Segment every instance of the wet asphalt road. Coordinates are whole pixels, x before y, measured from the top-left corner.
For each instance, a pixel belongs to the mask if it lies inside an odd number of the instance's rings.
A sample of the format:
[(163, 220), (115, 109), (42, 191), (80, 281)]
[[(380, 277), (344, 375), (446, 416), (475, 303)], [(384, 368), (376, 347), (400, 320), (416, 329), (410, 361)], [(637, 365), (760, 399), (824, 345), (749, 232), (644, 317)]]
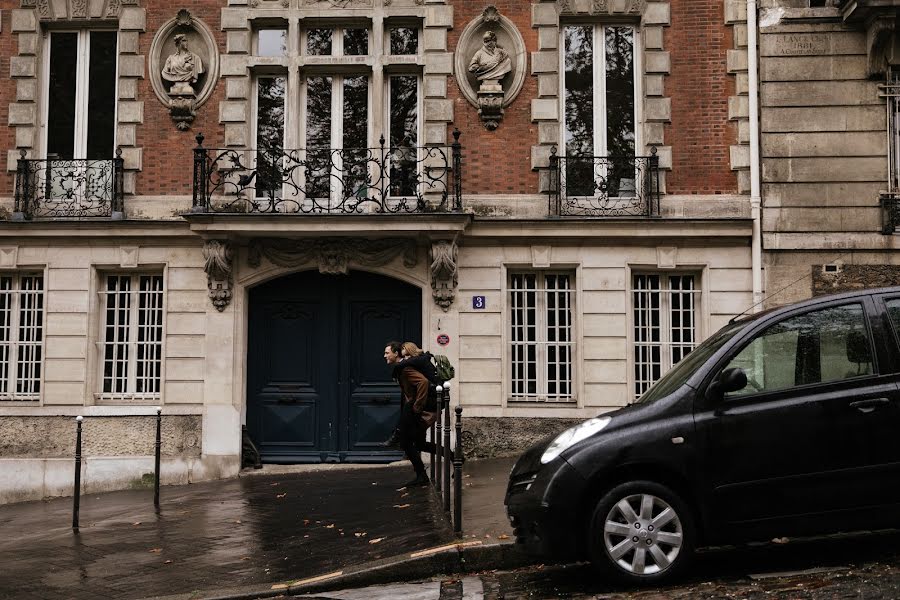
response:
[(900, 532), (892, 531), (860, 536), (843, 536), (837, 539), (796, 541), (783, 545), (770, 544), (754, 547), (704, 553), (698, 556), (694, 569), (681, 582), (661, 588), (631, 589), (598, 580), (589, 565), (554, 566), (544, 565), (503, 572), (483, 572), (462, 577), (441, 577), (425, 582), (323, 593), (306, 597), (333, 600), (538, 600), (562, 598), (577, 600), (717, 600), (731, 598), (753, 600), (900, 599)]
[(0, 599), (58, 599), (137, 598), (247, 585), (268, 584), (317, 575), (345, 566), (443, 544), (453, 538), (427, 488), (397, 491), (411, 477), (408, 467), (252, 477), (162, 488), (160, 514), (154, 512), (151, 490), (132, 490), (82, 497), (79, 534), (71, 532), (71, 498), (0, 506)]

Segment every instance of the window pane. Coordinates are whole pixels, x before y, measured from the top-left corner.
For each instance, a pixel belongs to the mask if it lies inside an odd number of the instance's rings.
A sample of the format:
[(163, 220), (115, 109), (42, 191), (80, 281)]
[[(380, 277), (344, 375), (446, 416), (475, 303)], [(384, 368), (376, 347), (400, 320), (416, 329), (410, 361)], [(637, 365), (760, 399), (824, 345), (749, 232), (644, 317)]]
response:
[(413, 75), (390, 77), (390, 148), (391, 164), (390, 168), (391, 188), (391, 195), (398, 196), (414, 195), (416, 191), (417, 173), (417, 158), (416, 154), (418, 119), (418, 77)]
[(11, 349), (12, 304), (13, 302), (12, 277), (0, 277), (0, 394), (4, 395), (8, 394), (10, 387), (9, 383), (10, 371)]
[(256, 138), (258, 178), (256, 196), (261, 197), (280, 197), (282, 189), (282, 177), (281, 170), (284, 138), (286, 77), (260, 77), (257, 81), (257, 134)]
[(58, 158), (74, 158), (74, 147), (77, 74), (78, 33), (59, 33), (53, 32), (50, 37), (47, 152), (49, 158), (53, 155)]
[(332, 40), (333, 30), (329, 29), (311, 29), (307, 31), (307, 53), (310, 55), (332, 55)]
[(564, 29), (565, 107), (565, 142), (566, 170), (565, 175), (567, 195), (592, 195), (594, 188), (593, 158), (595, 154), (594, 141), (594, 129), (593, 26), (569, 26)]
[(862, 305), (853, 304), (811, 312), (791, 318), (771, 326), (761, 333), (730, 362), (728, 367), (741, 367), (747, 373), (748, 386), (730, 395), (737, 396), (838, 380), (871, 374), (873, 370), (870, 339), (866, 330)]
[(159, 394), (160, 388), (162, 337), (162, 324), (163, 314), (162, 310), (163, 294), (162, 276), (156, 275), (145, 275), (140, 277), (139, 286), (137, 356), (135, 392)]
[(103, 393), (123, 393), (127, 392), (129, 349), (130, 309), (131, 305), (131, 280), (129, 276), (114, 276), (107, 276), (106, 295), (106, 312), (104, 358), (104, 372)]
[(607, 120), (607, 155), (614, 156), (633, 157), (635, 152), (634, 93), (634, 30), (629, 27), (607, 27), (605, 31), (606, 49), (606, 104), (604, 112)]
[(368, 29), (355, 28), (344, 30), (343, 41), (343, 54), (348, 56), (353, 55), (368, 55)]
[(258, 39), (257, 56), (263, 56), (279, 57), (287, 54), (287, 29), (262, 29), (258, 31)]
[(344, 78), (343, 146), (344, 150), (344, 192), (345, 196), (365, 197), (368, 192), (366, 175), (368, 167), (367, 155), (368, 125), (368, 76), (354, 76)]
[(413, 55), (418, 53), (418, 30), (414, 28), (398, 27), (390, 29), (390, 54), (395, 55)]
[(593, 26), (567, 26), (565, 30), (565, 105), (566, 113), (565, 126), (566, 156), (593, 156), (593, 104)]
[(85, 158), (94, 159), (109, 159), (114, 157), (115, 125), (114, 121), (116, 94), (117, 31), (95, 32), (90, 32), (90, 50), (87, 123), (87, 154)]
[(329, 183), (331, 163), (330, 149), (331, 143), (331, 127), (332, 77), (308, 77), (307, 86), (306, 145), (308, 149), (307, 195), (316, 198), (327, 198), (329, 194)]

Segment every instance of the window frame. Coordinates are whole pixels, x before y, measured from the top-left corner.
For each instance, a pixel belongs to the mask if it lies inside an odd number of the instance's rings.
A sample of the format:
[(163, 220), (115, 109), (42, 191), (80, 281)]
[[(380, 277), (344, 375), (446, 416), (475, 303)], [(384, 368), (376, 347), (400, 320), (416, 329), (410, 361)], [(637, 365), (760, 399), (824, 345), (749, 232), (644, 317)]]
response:
[[(610, 27), (629, 27), (633, 29), (634, 75), (634, 110), (633, 115), (635, 127), (634, 136), (635, 157), (644, 155), (642, 110), (643, 102), (643, 44), (640, 24), (636, 22), (585, 22), (574, 21), (559, 23), (558, 56), (560, 119), (559, 147), (563, 156), (567, 156), (566, 131), (565, 32), (566, 27), (592, 26), (593, 30), (592, 46), (593, 50), (593, 126), (593, 157), (608, 157), (607, 135), (608, 136), (605, 105), (606, 101), (606, 85), (605, 68), (606, 64), (605, 39), (605, 28)], [(604, 48), (604, 52), (598, 53), (597, 48)], [(597, 101), (602, 98), (602, 103)]]
[[(672, 300), (671, 277), (693, 277), (693, 288), (690, 290), (678, 289), (679, 294), (691, 294), (693, 304), (692, 308), (693, 340), (688, 351), (683, 354), (678, 362), (684, 358), (703, 341), (704, 298), (708, 292), (704, 287), (705, 277), (701, 270), (689, 268), (670, 269), (648, 268), (633, 268), (628, 271), (628, 320), (628, 351), (626, 364), (628, 369), (628, 392), (632, 400), (639, 398), (670, 370), (677, 362), (672, 362), (672, 348), (677, 344), (684, 346), (684, 342), (673, 342), (671, 318), (673, 309)], [(636, 297), (638, 293), (656, 292), (659, 296), (659, 319), (660, 341), (655, 343), (639, 342), (650, 348), (657, 344), (660, 348), (660, 374), (654, 381), (638, 379), (637, 340), (638, 323), (636, 319)], [(650, 277), (657, 276), (666, 283), (657, 290), (642, 290), (635, 287), (636, 277)], [(639, 382), (645, 384), (644, 389), (638, 390)]]
[[(317, 59), (332, 58), (343, 58), (358, 59), (373, 56), (377, 54), (385, 56), (385, 53), (377, 53), (373, 51), (375, 47), (373, 24), (369, 22), (358, 24), (341, 20), (335, 23), (325, 22), (312, 22), (304, 24), (300, 29), (299, 55), (308, 58)], [(330, 54), (310, 54), (308, 47), (308, 31), (329, 28), (332, 32), (332, 50)], [(367, 33), (367, 54), (345, 54), (344, 43), (344, 31), (353, 29), (365, 29)]]
[[(289, 149), (288, 134), (291, 126), (290, 117), (291, 79), (287, 71), (261, 72), (253, 73), (252, 84), (251, 113), (254, 121), (251, 123), (252, 149), (255, 154), (254, 163), (258, 166), (259, 138), (259, 79), (268, 79), (283, 78), (285, 82), (285, 91), (282, 106), (283, 110), (282, 143), (283, 149)], [(254, 186), (255, 200), (267, 200), (269, 196), (259, 196), (258, 191)], [(285, 198), (283, 181), (280, 198)], [(286, 158), (282, 157), (282, 163), (286, 162)]]
[[(10, 339), (7, 343), (9, 348), (9, 356), (7, 361), (8, 373), (6, 380), (7, 392), (0, 394), (0, 406), (38, 406), (42, 405), (45, 388), (46, 362), (47, 311), (47, 275), (44, 269), (24, 269), (6, 272), (0, 272), (0, 278), (11, 277), (12, 281), (10, 292), (11, 303), (9, 308), (10, 314), (10, 321), (9, 325)], [(34, 394), (28, 394), (28, 398), (16, 399), (17, 394), (15, 390), (18, 383), (18, 361), (21, 347), (19, 337), (19, 332), (21, 325), (21, 302), (22, 294), (21, 281), (23, 277), (41, 277), (41, 333), (38, 345), (40, 349), (40, 376), (37, 380), (38, 391)]]
[[(391, 80), (396, 77), (416, 77), (416, 142), (414, 147), (416, 148), (417, 192), (421, 193), (423, 184), (419, 177), (422, 167), (422, 153), (424, 129), (423, 117), (424, 101), (423, 76), (421, 72), (385, 72), (383, 78), (384, 89), (383, 94), (383, 106), (384, 110), (383, 119), (384, 129), (386, 136), (385, 144), (387, 148), (391, 148)], [(394, 199), (413, 198), (415, 196), (403, 195), (394, 195), (390, 193), (393, 185), (388, 185), (388, 198)]]
[[(562, 268), (522, 268), (505, 268), (504, 287), (504, 302), (506, 307), (505, 332), (503, 337), (506, 341), (503, 354), (506, 358), (504, 367), (505, 377), (509, 387), (505, 395), (509, 406), (522, 407), (531, 406), (576, 408), (579, 404), (579, 383), (578, 376), (580, 332), (578, 320), (578, 270)], [(516, 341), (513, 333), (515, 306), (512, 295), (518, 291), (512, 285), (512, 279), (515, 275), (537, 275), (535, 291), (535, 334), (536, 394), (515, 395), (513, 390), (515, 383), (513, 348), (520, 343), (527, 346), (530, 342)], [(551, 343), (548, 339), (547, 308), (547, 295), (546, 276), (565, 276), (569, 278), (569, 288), (553, 292), (568, 291), (568, 341), (561, 343), (557, 341), (552, 343), (558, 346), (564, 345), (570, 348), (568, 360), (569, 372), (568, 385), (569, 395), (556, 394), (552, 398), (548, 394), (548, 376), (549, 364), (547, 348)], [(557, 365), (565, 363), (557, 359)]]
[[(138, 270), (106, 270), (98, 271), (98, 284), (97, 355), (97, 385), (94, 394), (95, 403), (99, 405), (152, 405), (164, 403), (164, 396), (166, 381), (166, 330), (168, 289), (166, 269), (143, 268)], [(107, 282), (109, 277), (129, 277), (131, 281), (128, 334), (129, 356), (127, 360), (127, 392), (104, 391), (106, 380), (105, 370), (107, 342), (106, 337), (108, 304)], [(159, 306), (151, 308), (160, 310), (159, 333), (159, 354), (157, 359), (160, 365), (158, 378), (160, 390), (156, 393), (136, 392), (137, 374), (137, 355), (139, 323), (138, 314), (140, 307), (140, 280), (142, 276), (159, 277), (161, 281), (160, 300)], [(111, 379), (114, 387), (116, 379), (114, 375)]]
[[(90, 34), (95, 31), (116, 32), (116, 65), (114, 77), (115, 84), (114, 99), (112, 149), (117, 147), (117, 135), (119, 92), (120, 41), (118, 37), (118, 30), (108, 27), (88, 27), (70, 28), (43, 30), (41, 69), (41, 111), (40, 140), (41, 156), (47, 157), (49, 129), (50, 55), (52, 34), (61, 33), (77, 33), (77, 59), (75, 115), (73, 150), (73, 159), (86, 159), (88, 138), (87, 121), (90, 81)], [(113, 159), (112, 154), (108, 159)]]

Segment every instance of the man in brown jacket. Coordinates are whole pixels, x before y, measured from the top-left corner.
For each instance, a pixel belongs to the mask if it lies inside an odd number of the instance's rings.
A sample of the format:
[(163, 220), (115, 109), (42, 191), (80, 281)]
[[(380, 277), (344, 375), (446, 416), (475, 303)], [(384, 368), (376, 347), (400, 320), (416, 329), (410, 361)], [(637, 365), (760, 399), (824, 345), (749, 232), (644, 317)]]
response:
[(420, 453), (430, 445), (424, 442), (424, 432), (425, 426), (421, 419), (423, 411), (435, 409), (430, 406), (429, 390), (430, 382), (421, 372), (411, 366), (405, 366), (401, 359), (401, 344), (397, 342), (390, 342), (385, 346), (384, 355), (386, 363), (393, 368), (393, 377), (398, 381), (401, 391), (401, 415), (398, 429), (401, 447), (414, 468), (416, 477), (405, 485), (409, 487), (427, 485), (429, 481)]

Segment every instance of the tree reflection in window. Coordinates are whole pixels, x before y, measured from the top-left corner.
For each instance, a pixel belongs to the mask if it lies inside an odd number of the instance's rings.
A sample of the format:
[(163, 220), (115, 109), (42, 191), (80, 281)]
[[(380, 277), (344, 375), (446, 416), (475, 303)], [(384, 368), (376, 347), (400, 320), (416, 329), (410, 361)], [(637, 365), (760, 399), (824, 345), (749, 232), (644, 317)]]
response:
[(592, 195), (594, 187), (593, 167), (594, 147), (594, 127), (593, 26), (570, 26), (565, 28), (565, 130), (566, 180), (568, 195)]
[(418, 119), (417, 111), (418, 105), (418, 79), (413, 75), (390, 77), (390, 195), (395, 196), (410, 196), (416, 194), (417, 168), (416, 147), (418, 143), (417, 127)]
[(282, 193), (282, 160), (284, 146), (285, 102), (286, 77), (259, 77), (257, 81), (257, 133), (256, 137), (257, 159), (257, 176), (256, 197), (280, 198)]
[(307, 98), (306, 133), (307, 150), (306, 195), (312, 198), (327, 199), (329, 194), (331, 130), (332, 116), (331, 106), (332, 102), (332, 77), (316, 76), (307, 78)]
[(344, 197), (351, 197), (364, 198), (368, 193), (367, 178), (368, 103), (368, 77), (364, 75), (344, 77), (343, 136), (343, 171)]
[(307, 32), (307, 54), (315, 56), (327, 56), (332, 54), (332, 46), (333, 30), (329, 29), (309, 29)]
[(404, 27), (395, 27), (390, 30), (390, 55), (414, 55), (418, 53), (418, 30), (414, 28)]
[(361, 55), (368, 55), (368, 29), (355, 28), (343, 30), (343, 54), (348, 56)]

